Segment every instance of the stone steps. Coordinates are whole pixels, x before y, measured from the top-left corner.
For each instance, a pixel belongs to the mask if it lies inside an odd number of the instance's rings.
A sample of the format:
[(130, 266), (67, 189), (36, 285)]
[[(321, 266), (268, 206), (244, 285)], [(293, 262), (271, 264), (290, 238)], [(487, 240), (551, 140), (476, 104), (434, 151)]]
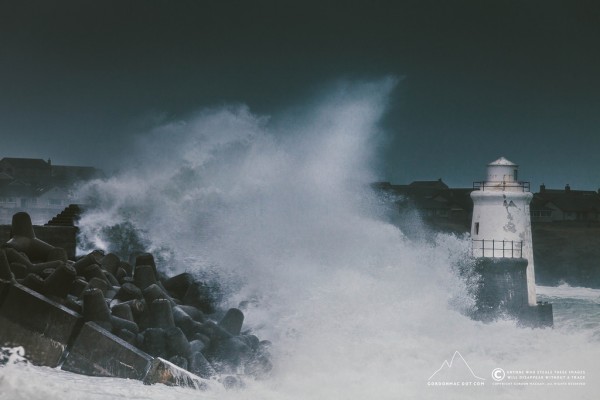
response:
[(79, 219), (83, 211), (82, 206), (75, 204), (71, 204), (44, 225), (46, 226), (74, 226)]

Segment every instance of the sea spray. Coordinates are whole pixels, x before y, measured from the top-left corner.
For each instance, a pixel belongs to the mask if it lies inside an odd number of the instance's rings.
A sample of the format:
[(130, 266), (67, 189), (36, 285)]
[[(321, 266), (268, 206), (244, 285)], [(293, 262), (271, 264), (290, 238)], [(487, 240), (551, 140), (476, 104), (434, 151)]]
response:
[[(248, 383), (241, 391), (210, 390), (203, 398), (347, 399), (452, 398), (590, 397), (599, 388), (591, 377), (584, 388), (520, 387), (492, 387), (491, 371), (497, 368), (578, 368), (597, 375), (600, 348), (591, 331), (566, 328), (535, 330), (517, 328), (513, 320), (499, 321), (488, 325), (470, 320), (460, 310), (469, 305), (464, 284), (454, 269), (468, 253), (469, 240), (447, 235), (409, 235), (381, 218), (381, 210), (368, 189), (375, 176), (372, 166), (380, 120), (395, 82), (389, 80), (341, 86), (295, 116), (260, 118), (241, 105), (202, 111), (188, 120), (157, 128), (130, 160), (134, 167), (106, 181), (97, 181), (83, 188), (82, 193), (96, 199), (96, 208), (90, 209), (79, 223), (83, 234), (98, 246), (112, 246), (102, 235), (101, 228), (131, 222), (152, 247), (167, 246), (174, 256), (162, 265), (179, 270), (216, 272), (231, 295), (223, 297), (233, 305), (243, 302), (247, 322), (260, 336), (273, 341), (274, 370), (269, 378)], [(428, 387), (428, 377), (458, 350), (476, 373), (486, 379), (486, 387)], [(96, 379), (83, 383), (90, 398), (129, 397), (140, 395), (139, 387), (128, 383), (116, 383), (109, 392)], [(153, 388), (143, 397), (175, 399), (181, 394)], [(48, 398), (58, 392), (58, 386), (48, 385), (37, 398)], [(6, 378), (9, 383), (21, 378), (16, 372)], [(71, 380), (62, 374), (54, 379), (64, 383)], [(26, 389), (33, 399), (39, 394)], [(9, 384), (9, 394), (17, 390)]]

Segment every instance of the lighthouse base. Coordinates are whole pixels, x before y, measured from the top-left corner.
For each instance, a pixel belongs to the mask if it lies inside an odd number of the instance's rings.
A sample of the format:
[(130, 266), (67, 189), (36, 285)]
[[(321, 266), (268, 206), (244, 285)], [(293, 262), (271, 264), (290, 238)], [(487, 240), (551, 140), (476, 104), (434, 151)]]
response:
[(476, 309), (472, 315), (473, 319), (490, 322), (503, 317), (515, 318), (520, 326), (527, 327), (553, 327), (553, 320), (552, 305), (548, 303), (539, 303), (533, 306), (529, 305), (526, 270), (528, 262), (522, 258), (483, 258), (476, 259), (475, 271), (479, 277), (479, 282), (475, 293), (476, 303)]

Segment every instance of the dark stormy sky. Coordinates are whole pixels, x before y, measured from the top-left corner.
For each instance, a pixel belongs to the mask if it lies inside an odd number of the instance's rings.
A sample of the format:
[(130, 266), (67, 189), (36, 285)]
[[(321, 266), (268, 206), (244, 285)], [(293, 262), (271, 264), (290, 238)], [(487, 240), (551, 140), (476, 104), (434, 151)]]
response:
[(248, 1), (152, 0), (136, 1), (57, 1), (0, 0), (0, 156), (51, 157), (55, 163), (94, 165), (110, 170), (114, 161), (131, 153), (129, 138), (160, 121), (182, 118), (199, 108), (232, 103), (246, 103), (254, 113), (269, 115), (303, 103), (321, 88), (337, 80), (370, 80), (392, 75), (401, 78), (383, 125), (390, 139), (381, 149), (381, 179), (402, 183), (417, 179), (443, 179), (454, 186), (467, 186), (483, 177), (485, 164), (503, 155), (521, 165), (521, 178), (559, 188), (569, 182), (573, 188), (596, 189), (600, 187), (600, 1), (486, 1)]

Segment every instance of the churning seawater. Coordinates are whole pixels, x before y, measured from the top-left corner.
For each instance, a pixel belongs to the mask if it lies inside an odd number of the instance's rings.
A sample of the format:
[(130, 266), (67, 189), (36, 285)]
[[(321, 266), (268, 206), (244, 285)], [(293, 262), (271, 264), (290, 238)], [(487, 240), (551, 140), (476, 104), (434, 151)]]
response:
[[(465, 282), (457, 275), (457, 266), (466, 262), (470, 240), (442, 234), (407, 235), (386, 220), (384, 208), (367, 186), (374, 179), (380, 120), (395, 82), (391, 79), (372, 82), (339, 85), (311, 105), (272, 119), (256, 116), (243, 106), (205, 110), (183, 122), (166, 124), (147, 134), (132, 155), (130, 167), (115, 177), (87, 185), (80, 190), (93, 204), (80, 222), (83, 243), (110, 251), (125, 251), (141, 243), (152, 251), (169, 273), (188, 271), (218, 279), (222, 287), (224, 308), (245, 301), (245, 326), (262, 339), (271, 340), (274, 369), (269, 377), (258, 380), (246, 378), (244, 389), (227, 391), (215, 380), (205, 392), (160, 386), (146, 386), (136, 381), (88, 377), (17, 363), (0, 367), (0, 398), (13, 399), (194, 399), (269, 399), (534, 398), (596, 398), (600, 371), (599, 290), (539, 287), (540, 299), (554, 303), (555, 329), (522, 329), (509, 319), (487, 324), (473, 321), (463, 314), (472, 305)], [(584, 386), (495, 385), (491, 373), (499, 367), (506, 371), (576, 371), (585, 373)], [(430, 386), (430, 376), (458, 351), (483, 386)]]

